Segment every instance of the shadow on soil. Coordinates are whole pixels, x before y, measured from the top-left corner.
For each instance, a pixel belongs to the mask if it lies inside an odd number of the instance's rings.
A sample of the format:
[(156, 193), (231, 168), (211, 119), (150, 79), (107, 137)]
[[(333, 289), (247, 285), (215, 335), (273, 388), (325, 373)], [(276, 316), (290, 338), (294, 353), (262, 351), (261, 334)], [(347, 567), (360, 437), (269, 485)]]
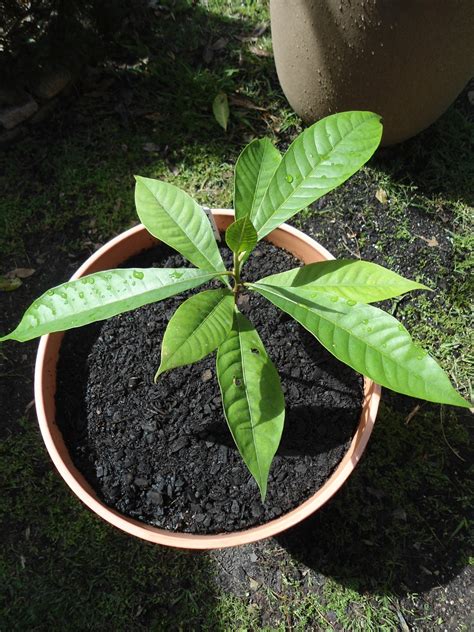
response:
[[(336, 497), (315, 516), (278, 538), (278, 542), (294, 557), (316, 571), (355, 588), (399, 595), (426, 590), (447, 582), (459, 573), (466, 564), (469, 553), (467, 513), (469, 493), (467, 484), (469, 457), (451, 448), (450, 442), (468, 444), (461, 422), (470, 422), (469, 415), (446, 410), (441, 420), (437, 409), (422, 405), (422, 412), (406, 423), (405, 418), (417, 403), (404, 397), (384, 394), (384, 400), (390, 402), (381, 406), (374, 432), (362, 461)], [(431, 423), (439, 428), (435, 445)]]
[(472, 158), (474, 146), (474, 109), (468, 98), (469, 91), (474, 89), (474, 79), (466, 87), (452, 106), (436, 122), (413, 138), (395, 146), (379, 149), (375, 161), (376, 166), (393, 176), (401, 183), (415, 184), (424, 195), (433, 196), (445, 194), (449, 199), (458, 200), (470, 205), (474, 204), (474, 189), (472, 183), (474, 179), (474, 162)]

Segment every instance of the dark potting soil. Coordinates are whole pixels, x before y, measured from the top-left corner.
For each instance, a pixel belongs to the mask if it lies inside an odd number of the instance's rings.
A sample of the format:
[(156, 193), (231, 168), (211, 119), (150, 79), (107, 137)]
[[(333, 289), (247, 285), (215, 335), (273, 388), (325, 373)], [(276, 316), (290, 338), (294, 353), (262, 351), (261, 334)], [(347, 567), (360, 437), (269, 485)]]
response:
[[(165, 374), (154, 385), (153, 378), (160, 361), (161, 340), (168, 321), (185, 296), (200, 289), (117, 316), (107, 321), (68, 332), (65, 336), (58, 365), (57, 420), (75, 463), (106, 504), (129, 516), (160, 527), (194, 533), (212, 533), (239, 530), (263, 523), (293, 509), (310, 496), (325, 482), (342, 458), (352, 438), (359, 418), (362, 398), (362, 378), (330, 355), (305, 329), (257, 294), (250, 293), (240, 296), (239, 307), (254, 323), (280, 375), (286, 403), (285, 428), (280, 447), (271, 467), (266, 502), (262, 504), (257, 486), (243, 462), (230, 434), (224, 417), (216, 375), (214, 354), (193, 365), (173, 370)], [(250, 258), (244, 270), (247, 281), (300, 265), (290, 254), (263, 242)], [(181, 256), (166, 247), (160, 246), (128, 261), (126, 267), (181, 267), (187, 265)], [(222, 247), (223, 258), (230, 264), (230, 252)]]

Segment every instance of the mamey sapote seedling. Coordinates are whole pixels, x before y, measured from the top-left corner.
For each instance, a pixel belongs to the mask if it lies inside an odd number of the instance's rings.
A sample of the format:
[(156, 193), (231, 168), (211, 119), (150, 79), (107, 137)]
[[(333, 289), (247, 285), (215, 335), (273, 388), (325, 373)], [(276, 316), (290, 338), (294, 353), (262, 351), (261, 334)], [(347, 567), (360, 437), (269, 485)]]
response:
[(160, 363), (154, 380), (167, 370), (197, 361), (217, 350), (217, 373), (226, 419), (238, 449), (265, 498), (269, 470), (283, 431), (285, 407), (279, 376), (251, 322), (236, 308), (239, 292), (256, 291), (308, 329), (337, 358), (383, 386), (417, 398), (466, 407), (470, 405), (453, 388), (448, 377), (435, 360), (413, 342), (407, 330), (395, 318), (370, 304), (426, 287), (375, 264), (358, 260), (337, 260), (310, 264), (249, 283), (241, 281), (241, 270), (259, 240), (320, 197), (346, 180), (367, 162), (380, 142), (382, 127), (379, 116), (369, 112), (345, 112), (325, 118), (298, 135), (283, 157), (268, 139), (254, 140), (244, 149), (237, 162), (235, 176), (235, 220), (227, 229), (225, 239), (234, 256), (232, 270), (226, 270), (210, 223), (203, 209), (187, 194), (169, 183), (137, 176), (135, 196), (138, 216), (150, 233), (182, 254), (195, 268), (161, 269), (119, 269), (95, 273), (50, 289), (30, 306), (16, 329), (0, 341), (12, 339), (22, 341), (98, 321), (180, 293), (218, 278), (222, 283), (221, 289), (208, 289), (185, 300), (170, 319), (163, 338)]

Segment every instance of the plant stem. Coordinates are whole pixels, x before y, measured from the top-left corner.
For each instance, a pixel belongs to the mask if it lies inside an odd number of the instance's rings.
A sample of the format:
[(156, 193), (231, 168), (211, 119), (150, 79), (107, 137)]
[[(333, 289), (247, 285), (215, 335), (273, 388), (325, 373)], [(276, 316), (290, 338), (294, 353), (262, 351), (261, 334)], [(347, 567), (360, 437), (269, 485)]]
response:
[(237, 303), (238, 296), (241, 285), (240, 282), (240, 275), (241, 263), (238, 258), (238, 254), (234, 253), (233, 256), (233, 267), (234, 285), (232, 290), (234, 294), (235, 303)]

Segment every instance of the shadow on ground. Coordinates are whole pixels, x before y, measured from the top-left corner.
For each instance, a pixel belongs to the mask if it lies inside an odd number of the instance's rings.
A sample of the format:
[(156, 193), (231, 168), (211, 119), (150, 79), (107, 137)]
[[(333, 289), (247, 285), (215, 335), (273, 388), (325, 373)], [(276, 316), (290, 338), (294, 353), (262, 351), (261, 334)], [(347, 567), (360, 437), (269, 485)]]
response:
[(460, 572), (469, 556), (468, 509), (468, 475), (469, 457), (466, 451), (453, 450), (451, 444), (467, 446), (467, 436), (463, 424), (470, 422), (469, 415), (446, 410), (440, 412), (438, 408), (423, 405), (423, 413), (405, 421), (417, 402), (398, 396), (385, 394), (384, 401), (365, 455), (349, 480), (334, 499), (315, 516), (278, 538), (278, 542), (294, 557), (316, 571), (357, 589), (402, 595), (408, 592), (421, 592), (447, 582)]

